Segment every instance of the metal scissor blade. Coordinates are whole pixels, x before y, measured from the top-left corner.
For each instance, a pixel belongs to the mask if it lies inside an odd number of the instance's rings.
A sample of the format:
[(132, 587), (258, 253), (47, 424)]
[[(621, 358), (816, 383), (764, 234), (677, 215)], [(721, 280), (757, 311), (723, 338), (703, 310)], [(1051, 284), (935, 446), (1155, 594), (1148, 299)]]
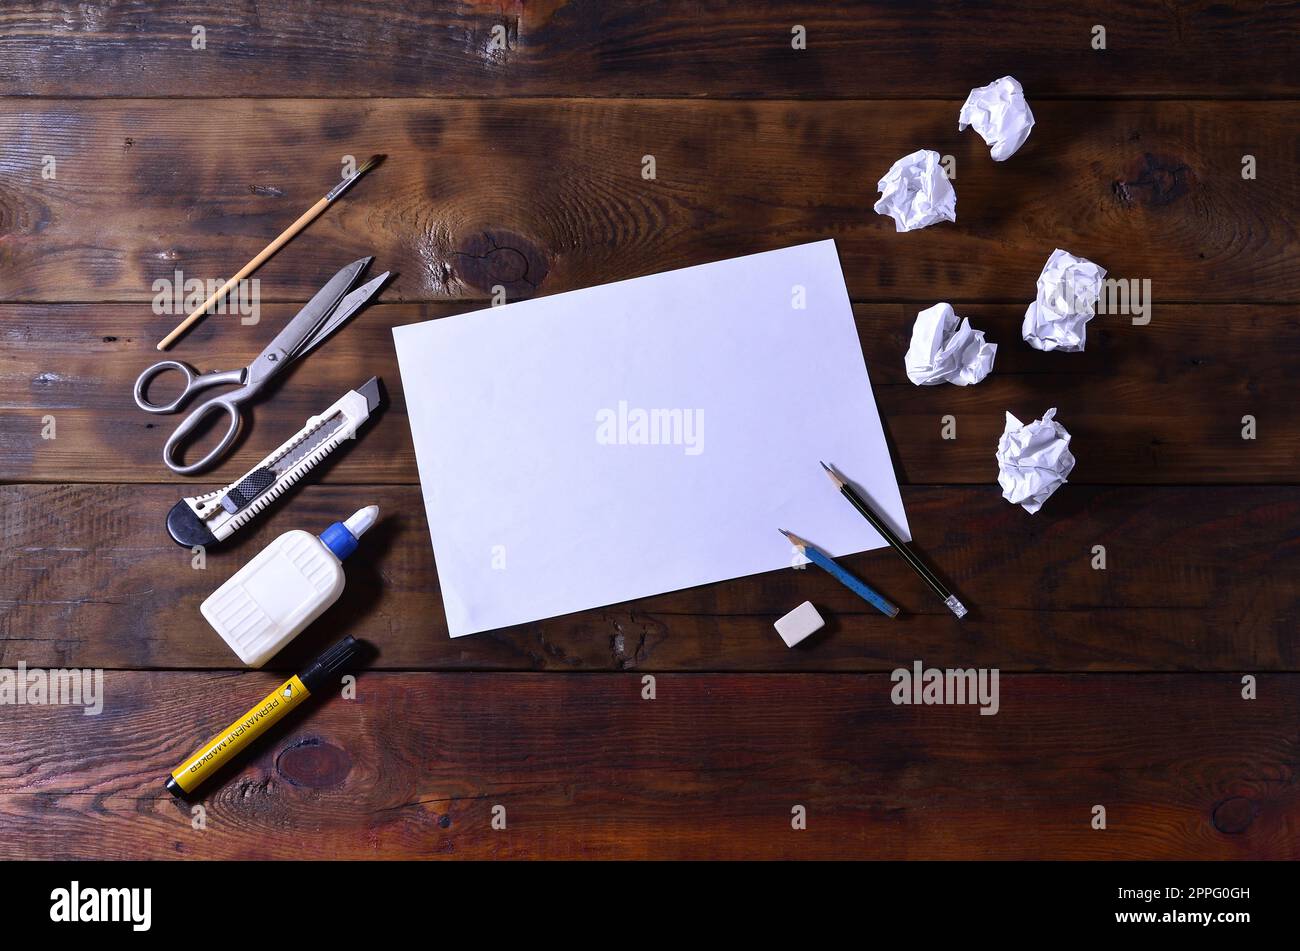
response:
[(304, 345), (330, 316), (355, 282), (374, 258), (366, 257), (350, 264), (338, 271), (311, 299), (273, 340), (258, 358), (254, 365), (262, 364), (262, 357), (277, 352), (287, 354), (282, 363), (286, 363), (298, 356)]
[(322, 342), (358, 310), (378, 293), (379, 289), (388, 278), (391, 272), (385, 272), (345, 295), (324, 323), (318, 327), (314, 334), (302, 344), (295, 357), (301, 357)]

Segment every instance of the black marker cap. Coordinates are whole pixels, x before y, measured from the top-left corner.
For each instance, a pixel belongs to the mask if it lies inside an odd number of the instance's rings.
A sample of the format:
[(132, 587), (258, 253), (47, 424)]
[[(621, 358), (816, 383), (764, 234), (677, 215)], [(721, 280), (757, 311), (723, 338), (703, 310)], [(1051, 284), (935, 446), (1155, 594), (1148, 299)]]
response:
[(176, 781), (174, 777), (169, 776), (166, 782), (166, 790), (178, 798), (185, 799), (186, 795), (180, 786)]
[(316, 692), (329, 682), (334, 675), (350, 666), (359, 653), (360, 643), (351, 636), (346, 636), (326, 650), (298, 675), (309, 692)]

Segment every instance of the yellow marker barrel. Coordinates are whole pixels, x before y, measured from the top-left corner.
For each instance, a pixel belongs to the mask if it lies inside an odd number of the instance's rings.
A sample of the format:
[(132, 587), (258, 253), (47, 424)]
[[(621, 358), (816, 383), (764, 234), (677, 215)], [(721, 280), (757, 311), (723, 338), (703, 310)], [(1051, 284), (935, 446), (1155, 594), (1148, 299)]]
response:
[(360, 649), (359, 642), (350, 636), (346, 636), (322, 654), (305, 670), (287, 680), (174, 770), (166, 781), (167, 790), (180, 798), (192, 792), (230, 760), (310, 696), (313, 691), (319, 692), (343, 669), (355, 659)]
[(167, 789), (177, 795), (192, 792), (223, 765), (311, 694), (296, 674), (261, 701), (173, 771), (167, 783)]

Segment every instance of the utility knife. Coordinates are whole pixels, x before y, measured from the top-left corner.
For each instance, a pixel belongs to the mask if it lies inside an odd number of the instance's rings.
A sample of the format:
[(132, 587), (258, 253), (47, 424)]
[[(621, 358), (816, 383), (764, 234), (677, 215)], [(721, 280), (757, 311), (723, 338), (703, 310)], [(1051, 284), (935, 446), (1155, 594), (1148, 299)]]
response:
[(308, 419), (302, 429), (266, 457), (235, 483), (207, 494), (182, 499), (173, 506), (166, 519), (166, 527), (172, 539), (181, 547), (212, 546), (224, 540), (255, 517), (356, 432), (378, 406), (380, 397), (378, 377), (373, 377), (365, 383), (350, 391), (323, 412)]

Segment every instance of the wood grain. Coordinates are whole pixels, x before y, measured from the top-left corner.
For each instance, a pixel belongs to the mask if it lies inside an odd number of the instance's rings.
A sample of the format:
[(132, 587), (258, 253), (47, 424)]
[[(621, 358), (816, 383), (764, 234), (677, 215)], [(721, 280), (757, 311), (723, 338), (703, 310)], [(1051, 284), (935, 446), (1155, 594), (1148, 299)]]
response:
[[(1294, 634), (1300, 619), (1300, 549), (1295, 532), (1300, 503), (1295, 490), (1273, 488), (1065, 487), (1034, 517), (1002, 500), (996, 487), (906, 487), (903, 495), (916, 545), (974, 612), (958, 623), (896, 556), (885, 550), (847, 557), (844, 563), (904, 609), (898, 621), (886, 620), (816, 568), (778, 571), (453, 640), (448, 638), (427, 527), (417, 487), (309, 486), (241, 532), (229, 546), (209, 551), (203, 571), (165, 535), (162, 517), (178, 496), (175, 487), (141, 486), (0, 486), (5, 545), (0, 562), (0, 663), (144, 668), (239, 667), (238, 660), (200, 617), (199, 603), (273, 537), (294, 527), (318, 531), (366, 502), (380, 505), (382, 522), (363, 539), (364, 558), (349, 559), (344, 597), (276, 659), (276, 669), (293, 669), (344, 632), (372, 640), (381, 652), (376, 665), (391, 668), (542, 670), (886, 670), (913, 656), (1013, 670), (1296, 670), (1300, 665)], [(812, 600), (829, 620), (828, 628), (799, 649), (788, 650), (771, 628), (774, 621), (803, 600)], [(1106, 548), (1106, 570), (1092, 568), (1096, 544)]]
[[(0, 667), (106, 667), (104, 713), (28, 704), (0, 709), (0, 858), (1297, 859), (1300, 576), (1300, 424), (1292, 407), (1300, 363), (1299, 82), (1295, 53), (1300, 7), (1209, 0), (1153, 5), (998, 0), (977, 4), (531, 0), (287, 0), (19, 2), (0, 11)], [(393, 326), (480, 308), (499, 286), (513, 301), (827, 237), (835, 237), (917, 546), (974, 611), (957, 623), (889, 551), (844, 559), (906, 612), (887, 622), (817, 570), (783, 570), (455, 640), (448, 639), (390, 332)], [(383, 298), (270, 392), (228, 464), (182, 483), (160, 465), (161, 443), (179, 417), (147, 417), (130, 401), (131, 384), (179, 315), (154, 306), (158, 280), (227, 278), (338, 179), (345, 155), (389, 160), (259, 271), (260, 323), (211, 316), (170, 354), (208, 369), (242, 366), (340, 265), (367, 254), (397, 274)], [(294, 526), (316, 530), (370, 500), (383, 510), (339, 602), (263, 671), (247, 672), (199, 616), (198, 603), (273, 537)], [(341, 393), (377, 373), (390, 402), (351, 447), (198, 568), (163, 532), (163, 514), (178, 497), (230, 481)], [(273, 732), (206, 790), (207, 830), (161, 788), (165, 773), (292, 670), (346, 631), (378, 648), (353, 701), (325, 697)], [(1040, 354), (1021, 343), (1018, 326), (1044, 260), (1056, 246), (1095, 260), (1115, 278), (1151, 281), (1151, 323), (1099, 316), (1082, 355)], [(1073, 435), (1078, 468), (1037, 517), (1000, 499), (992, 453), (1007, 410), (1028, 420), (1052, 405)], [(995, 373), (978, 387), (912, 387), (901, 364), (916, 310), (946, 299), (1000, 346)], [(895, 159), (922, 146), (954, 157), (959, 221), (904, 235), (873, 211), (876, 181)], [(1025, 148), (1003, 165), (955, 121), (966, 92), (1010, 71), (1023, 82), (1039, 122)], [(1000, 712), (891, 704), (889, 670), (914, 662), (1000, 670)], [(775, 637), (772, 620), (808, 598), (830, 625), (795, 651)], [(1258, 700), (1242, 700), (1242, 674), (1258, 675)], [(808, 830), (790, 830), (793, 805), (808, 809)], [(807, 27), (807, 50), (791, 49), (792, 26)], [(507, 830), (491, 830), (493, 806), (507, 808)], [(1106, 806), (1107, 830), (1091, 828), (1094, 805)], [(942, 417), (955, 417), (957, 440), (941, 439)], [(644, 674), (655, 674), (656, 699), (642, 700)]]
[[(0, 108), (0, 296), (10, 301), (152, 301), (154, 281), (182, 273), (205, 281), (227, 278), (300, 214), (341, 171), (343, 157), (387, 153), (388, 161), (258, 272), (263, 300), (305, 300), (344, 263), (370, 253), (397, 274), (386, 300), (486, 299), (497, 285), (512, 299), (547, 294), (827, 237), (835, 237), (854, 300), (1029, 302), (1046, 257), (1061, 245), (1106, 267), (1113, 278), (1149, 280), (1157, 302), (1300, 302), (1300, 246), (1287, 211), (1300, 206), (1300, 179), (1288, 172), (1300, 145), (1298, 102), (1044, 102), (1033, 137), (1010, 163), (993, 163), (978, 135), (955, 131), (959, 100), (906, 102), (762, 102), (586, 100), (390, 101), (6, 101)], [(895, 160), (922, 145), (955, 157), (958, 221), (904, 235), (873, 209), (876, 182)], [(1242, 180), (1242, 155), (1255, 155), (1260, 178)], [(643, 156), (655, 156), (656, 179), (642, 179)], [(57, 179), (42, 179), (44, 156), (56, 158)]]
[[(472, 96), (493, 95), (825, 97), (954, 97), (1012, 70), (1033, 96), (1293, 95), (1297, 87), (1293, 44), (1300, 22), (1295, 6), (1198, 0), (1173, 6), (1102, 1), (1078, 8), (1041, 0), (918, 7), (910, 2), (821, 3), (768, 0), (655, 3), (527, 1), (327, 0), (306, 8), (289, 0), (212, 4), (150, 0), (125, 5), (93, 2), (8, 4), (0, 20), (0, 95), (147, 96)], [(806, 27), (807, 49), (792, 49), (793, 26)], [(206, 28), (206, 49), (192, 50), (193, 26)], [(1106, 27), (1106, 50), (1092, 49), (1094, 26)]]
[[(895, 706), (889, 675), (659, 676), (648, 701), (638, 675), (583, 676), (361, 673), (355, 701), (330, 698), (281, 726), (205, 790), (206, 830), (193, 831), (191, 810), (161, 789), (167, 771), (278, 683), (270, 674), (108, 672), (103, 714), (89, 717), (74, 707), (14, 706), (0, 720), (0, 856), (52, 858), (470, 858), (1293, 859), (1298, 858), (1295, 720), (1300, 714), (1300, 675), (1260, 677), (1258, 700), (1243, 700), (1238, 676), (1009, 675), (999, 678), (999, 713), (982, 717), (974, 706)], [(791, 830), (793, 806), (806, 807), (807, 829)], [(1090, 828), (1095, 804), (1106, 809), (1106, 830)], [(505, 807), (506, 830), (490, 829), (495, 806)]]
[[(993, 375), (975, 387), (916, 387), (907, 380), (902, 366), (916, 305), (856, 305), (860, 339), (902, 482), (991, 484), (998, 474), (993, 456), (1007, 410), (1028, 421), (1054, 405), (1073, 436), (1078, 465), (1071, 477), (1073, 483), (1294, 483), (1300, 470), (1300, 419), (1285, 406), (1300, 364), (1300, 320), (1295, 306), (1205, 306), (1156, 303), (1145, 327), (1121, 316), (1099, 316), (1089, 325), (1089, 348), (1081, 354), (1041, 353), (1020, 341), (1021, 305), (959, 305), (959, 312), (1000, 345)], [(176, 318), (129, 305), (0, 305), (0, 481), (147, 482), (176, 479), (161, 463), (162, 444), (182, 417), (145, 415), (130, 398), (136, 374), (160, 357), (152, 346)], [(181, 495), (231, 482), (318, 412), (372, 375), (381, 376), (390, 401), (364, 433), (315, 476), (333, 482), (415, 484), (418, 480), (390, 328), (480, 305), (374, 305), (277, 383), (268, 397), (251, 407), (246, 433), (223, 465), (196, 479), (175, 481)], [(245, 327), (234, 316), (210, 317), (171, 354), (206, 369), (244, 366), (296, 311), (291, 305), (266, 305), (258, 324)], [(1242, 440), (1242, 417), (1256, 417), (1256, 439)], [(945, 415), (955, 417), (956, 439), (942, 439)], [(57, 438), (42, 438), (52, 415)]]

